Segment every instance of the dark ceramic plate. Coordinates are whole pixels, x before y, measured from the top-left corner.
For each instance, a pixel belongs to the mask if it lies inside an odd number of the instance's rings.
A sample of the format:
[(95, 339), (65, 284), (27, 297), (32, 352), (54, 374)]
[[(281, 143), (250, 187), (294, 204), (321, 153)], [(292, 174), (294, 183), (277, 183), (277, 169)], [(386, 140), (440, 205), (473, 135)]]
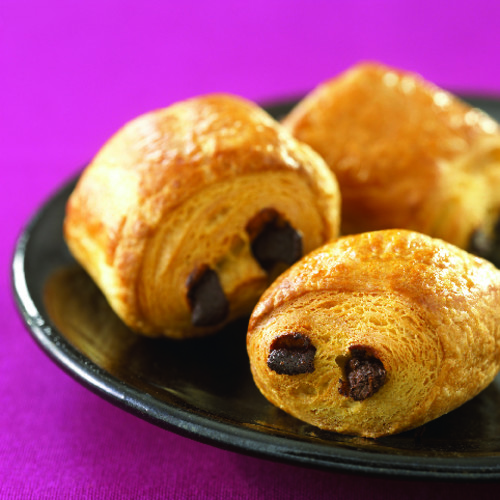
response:
[[(233, 324), (219, 334), (205, 339), (182, 342), (141, 338), (130, 332), (112, 312), (98, 289), (71, 257), (62, 238), (62, 225), (65, 203), (75, 183), (71, 181), (52, 197), (33, 218), (18, 241), (13, 262), (13, 283), (18, 306), (33, 337), (53, 360), (83, 385), (117, 406), (161, 427), (215, 446), (265, 458), (314, 468), (397, 477), (456, 480), (500, 480), (500, 376), (480, 395), (457, 410), (414, 431), (378, 440), (355, 438), (322, 431), (301, 422), (275, 408), (261, 396), (251, 378), (245, 346), (246, 320)], [(485, 98), (468, 100), (500, 119), (500, 101)], [(277, 116), (288, 111), (290, 103), (268, 107)]]

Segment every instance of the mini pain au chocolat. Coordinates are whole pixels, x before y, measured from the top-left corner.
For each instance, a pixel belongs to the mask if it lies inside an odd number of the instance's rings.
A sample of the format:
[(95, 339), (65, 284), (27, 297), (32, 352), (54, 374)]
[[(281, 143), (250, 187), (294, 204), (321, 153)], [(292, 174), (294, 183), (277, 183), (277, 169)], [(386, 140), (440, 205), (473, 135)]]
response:
[(336, 180), (322, 159), (306, 145), (301, 144), (257, 105), (230, 95), (216, 94), (194, 98), (143, 115), (128, 123), (108, 141), (83, 173), (67, 204), (64, 232), (69, 249), (98, 285), (117, 314), (132, 329), (145, 335), (178, 338), (199, 336), (212, 332), (238, 316), (249, 315), (259, 297), (275, 276), (302, 256), (338, 234), (340, 201)]
[(282, 122), (295, 137), (313, 147), (325, 160), (337, 177), (342, 195), (342, 233), (347, 234), (391, 228), (406, 228), (440, 238), (500, 264), (500, 133), (498, 124), (487, 115), (415, 74), (374, 63), (362, 63), (321, 84), (303, 99)]
[(254, 380), (263, 395), (273, 404), (297, 418), (322, 429), (352, 435), (375, 438), (415, 428), (456, 408), (475, 396), (491, 382), (500, 368), (500, 272), (493, 264), (444, 241), (406, 230), (384, 230), (343, 237), (310, 253), (280, 276), (264, 294), (251, 316), (247, 339), (247, 346)]

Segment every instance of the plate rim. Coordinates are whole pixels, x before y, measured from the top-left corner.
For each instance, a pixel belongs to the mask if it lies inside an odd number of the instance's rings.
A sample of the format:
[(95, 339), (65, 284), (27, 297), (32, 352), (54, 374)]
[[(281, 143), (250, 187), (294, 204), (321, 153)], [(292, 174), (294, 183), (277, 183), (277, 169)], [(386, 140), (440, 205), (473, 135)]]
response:
[[(417, 455), (398, 455), (325, 444), (307, 442), (300, 439), (294, 440), (289, 436), (273, 435), (210, 418), (169, 404), (124, 382), (100, 367), (75, 348), (37, 307), (31, 295), (25, 268), (32, 236), (39, 223), (47, 217), (60, 198), (67, 198), (80, 174), (77, 174), (58, 187), (38, 208), (21, 231), (15, 243), (11, 266), (11, 286), (17, 308), (27, 330), (45, 354), (75, 380), (93, 393), (123, 410), (164, 429), (205, 444), (259, 458), (316, 469), (383, 477), (428, 480), (469, 481), (495, 481), (500, 479), (500, 453), (496, 456), (452, 457), (425, 457)], [(290, 99), (265, 105), (266, 109), (281, 109), (294, 102)], [(500, 98), (470, 97), (478, 100), (500, 104)]]

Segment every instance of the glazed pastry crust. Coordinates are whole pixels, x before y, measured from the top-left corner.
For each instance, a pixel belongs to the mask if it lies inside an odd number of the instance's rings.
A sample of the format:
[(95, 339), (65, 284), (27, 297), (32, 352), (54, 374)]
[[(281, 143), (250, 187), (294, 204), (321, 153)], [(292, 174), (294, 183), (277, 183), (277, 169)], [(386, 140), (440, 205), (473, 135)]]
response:
[[(500, 367), (500, 272), (491, 264), (441, 240), (406, 230), (387, 230), (343, 237), (312, 252), (278, 278), (263, 296), (253, 312), (249, 325), (247, 344), (253, 377), (258, 388), (270, 402), (299, 419), (326, 430), (373, 438), (389, 435), (417, 427), (456, 408), (476, 395), (492, 381)], [(362, 401), (341, 394), (341, 380), (346, 381), (345, 365), (352, 356), (352, 346), (362, 346), (382, 363), (386, 371), (386, 380), (379, 390)], [(316, 349), (313, 373), (279, 374), (268, 366), (268, 358), (276, 339), (290, 331), (306, 335)]]
[(228, 321), (242, 314), (248, 314), (271, 279), (251, 255), (246, 224), (260, 210), (271, 207), (301, 233), (306, 253), (339, 233), (339, 192), (335, 179), (321, 158), (307, 146), (299, 143), (264, 111), (252, 103), (234, 96), (214, 94), (191, 99), (141, 116), (128, 123), (107, 142), (83, 173), (68, 202), (63, 231), (70, 250), (101, 288), (112, 307), (125, 323), (134, 330), (151, 336), (164, 335), (178, 338), (203, 335), (221, 327), (193, 327), (190, 320), (190, 306), (187, 296), (187, 280), (193, 270), (208, 265), (217, 272), (230, 306)]
[(375, 63), (363, 63), (320, 85), (302, 100), (282, 122), (295, 137), (313, 147), (325, 160), (337, 177), (342, 195), (342, 233), (346, 234), (390, 228), (406, 228), (441, 238), (467, 250), (474, 231), (480, 230), (490, 236), (500, 211), (500, 137), (498, 125), (490, 117), (413, 73), (399, 70)]

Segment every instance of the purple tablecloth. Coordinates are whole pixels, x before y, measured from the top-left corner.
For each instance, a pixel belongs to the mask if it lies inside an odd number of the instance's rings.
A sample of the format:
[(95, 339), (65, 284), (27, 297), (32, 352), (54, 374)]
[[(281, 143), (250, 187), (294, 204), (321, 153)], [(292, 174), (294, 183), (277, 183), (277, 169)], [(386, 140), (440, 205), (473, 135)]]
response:
[(241, 455), (202, 444), (156, 427), (111, 405), (75, 382), (43, 353), (27, 332), (14, 305), (9, 276), (12, 253), (16, 238), (31, 215), (62, 183), (75, 174), (119, 125), (141, 113), (191, 96), (214, 91), (228, 91), (261, 102), (299, 94), (360, 60), (372, 59), (419, 72), (442, 87), (475, 93), (500, 94), (500, 67), (498, 63), (500, 3), (495, 1), (355, 0), (348, 2), (254, 0), (250, 6), (237, 1), (195, 2), (88, 0), (84, 2), (5, 0), (0, 1), (0, 159), (2, 180), (1, 213), (4, 235), (0, 255), (3, 275), (1, 293), (2, 338), (0, 352), (0, 498), (298, 498), (443, 498), (471, 498), (499, 493), (496, 484), (434, 483), (368, 477), (312, 470)]

